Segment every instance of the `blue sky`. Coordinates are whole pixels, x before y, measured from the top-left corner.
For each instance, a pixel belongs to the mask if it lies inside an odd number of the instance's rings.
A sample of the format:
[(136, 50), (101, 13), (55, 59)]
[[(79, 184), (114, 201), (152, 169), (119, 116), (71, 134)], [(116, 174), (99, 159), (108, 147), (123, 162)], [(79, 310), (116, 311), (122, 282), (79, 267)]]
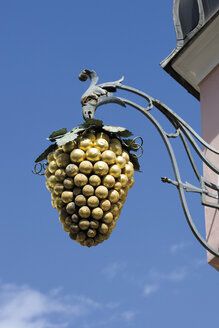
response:
[[(23, 1), (3, 0), (0, 4), (0, 40), (1, 48), (0, 71), (1, 141), (1, 175), (0, 268), (0, 328), (39, 328), (74, 327), (83, 328), (102, 327), (106, 328), (147, 327), (212, 327), (218, 320), (218, 273), (206, 263), (206, 252), (194, 238), (186, 223), (177, 192), (173, 186), (161, 184), (160, 176), (174, 177), (168, 155), (160, 137), (151, 124), (136, 111), (130, 108), (124, 109), (116, 105), (108, 105), (98, 110), (96, 116), (107, 124), (124, 126), (144, 139), (144, 155), (141, 159), (142, 173), (135, 173), (135, 185), (130, 191), (116, 228), (108, 241), (89, 249), (73, 242), (63, 230), (58, 219), (58, 213), (51, 206), (50, 195), (45, 186), (45, 179), (31, 174), (34, 160), (48, 145), (46, 138), (54, 130), (65, 127), (69, 130), (82, 122), (80, 99), (89, 84), (78, 81), (78, 75), (83, 68), (95, 69), (101, 82), (114, 81), (125, 75), (124, 83), (140, 89), (163, 101), (187, 121), (197, 132), (201, 133), (200, 116), (200, 104), (167, 74), (158, 65), (175, 47), (176, 41), (172, 18), (172, 1), (86, 1), (61, 1), (53, 0)], [(204, 235), (204, 216), (198, 195), (188, 202), (200, 230)], [(183, 181), (193, 182), (192, 172), (187, 164), (185, 155), (176, 140), (176, 154), (182, 170)], [(169, 132), (173, 132), (170, 126), (155, 110), (155, 115)]]

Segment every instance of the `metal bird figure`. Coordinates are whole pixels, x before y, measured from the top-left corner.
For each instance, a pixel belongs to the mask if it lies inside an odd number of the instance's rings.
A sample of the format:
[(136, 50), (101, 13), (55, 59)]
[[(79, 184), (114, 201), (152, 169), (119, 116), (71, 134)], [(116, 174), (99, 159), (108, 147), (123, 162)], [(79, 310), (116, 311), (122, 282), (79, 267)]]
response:
[(85, 120), (89, 118), (94, 118), (94, 115), (96, 108), (104, 104), (111, 103), (116, 103), (124, 107), (126, 107), (125, 103), (120, 99), (114, 96), (111, 92), (115, 92), (118, 85), (123, 81), (124, 77), (117, 81), (111, 82), (106, 83), (97, 85), (99, 79), (95, 71), (91, 71), (86, 69), (80, 73), (79, 78), (80, 81), (85, 81), (89, 78), (91, 82), (89, 87), (85, 93), (81, 96), (82, 111), (83, 117)]

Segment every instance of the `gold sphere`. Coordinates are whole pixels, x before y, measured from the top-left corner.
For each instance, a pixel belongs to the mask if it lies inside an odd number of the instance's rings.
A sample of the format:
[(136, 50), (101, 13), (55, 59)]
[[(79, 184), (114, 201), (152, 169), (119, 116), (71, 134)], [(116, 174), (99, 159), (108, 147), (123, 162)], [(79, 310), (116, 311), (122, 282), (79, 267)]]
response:
[(130, 189), (131, 188), (132, 188), (134, 184), (134, 178), (132, 177), (129, 181), (128, 185)]
[(93, 142), (95, 142), (96, 138), (95, 135), (95, 131), (94, 133), (92, 132), (87, 132), (86, 134), (81, 137), (84, 138), (89, 139)]
[(94, 220), (90, 221), (90, 228), (93, 229), (98, 229), (99, 225), (99, 222), (97, 220)]
[(120, 145), (121, 147), (121, 143), (120, 140), (116, 138), (112, 138), (110, 141), (110, 143), (114, 143)]
[(105, 212), (102, 220), (104, 223), (110, 224), (113, 220), (113, 214), (110, 212)]
[(92, 196), (94, 194), (94, 190), (93, 186), (87, 184), (87, 185), (84, 186), (82, 190), (83, 195), (87, 197)]
[(106, 162), (102, 161), (99, 161), (95, 163), (94, 166), (94, 173), (98, 175), (102, 176), (107, 174), (109, 170), (109, 168)]
[(114, 191), (113, 189), (109, 191), (108, 198), (109, 199), (111, 203), (116, 203), (119, 199), (120, 195), (119, 197), (119, 192), (115, 190)]
[(109, 165), (111, 165), (115, 163), (116, 161), (116, 155), (113, 151), (109, 150), (107, 150), (103, 152), (102, 155), (102, 160), (108, 164)]
[(63, 217), (59, 216), (59, 220), (62, 224), (66, 221), (65, 220)]
[(59, 149), (56, 149), (53, 155), (55, 160), (56, 159), (57, 159), (58, 156), (63, 153), (63, 152), (62, 148), (57, 148)]
[(77, 165), (73, 164), (69, 164), (66, 168), (65, 170), (66, 174), (70, 177), (74, 177), (79, 171), (79, 169)]
[(86, 202), (86, 197), (83, 195), (77, 195), (75, 199), (75, 203), (76, 205), (81, 207), (82, 206), (86, 205), (87, 201)]
[(77, 174), (74, 178), (74, 182), (77, 187), (81, 187), (87, 184), (88, 180), (87, 176), (81, 173)]
[(96, 230), (94, 229), (89, 229), (87, 232), (87, 236), (91, 238), (94, 238), (96, 235)]
[[(74, 232), (72, 228), (71, 230), (71, 226), (70, 228), (69, 236), (72, 240), (76, 240), (77, 236), (77, 232)], [(79, 232), (80, 230), (78, 226)]]
[(129, 157), (129, 153), (125, 150), (122, 151), (122, 156), (126, 161), (126, 163), (128, 163), (130, 158)]
[(79, 166), (80, 173), (81, 172), (85, 174), (89, 174), (91, 173), (93, 169), (93, 164), (89, 161), (85, 160), (81, 162)]
[(132, 165), (130, 164), (126, 164), (124, 170), (124, 174), (127, 175), (128, 178), (131, 178), (134, 174), (134, 169)]
[(112, 188), (115, 184), (115, 178), (111, 175), (106, 175), (103, 179), (102, 181), (103, 185), (107, 187), (108, 188)]
[(81, 233), (80, 231), (77, 235), (76, 241), (81, 242), (85, 240), (86, 238), (86, 234), (85, 233), (81, 231)]
[(108, 189), (104, 186), (101, 185), (97, 187), (95, 191), (95, 194), (98, 198), (103, 199), (107, 198), (108, 194)]
[(80, 194), (81, 194), (81, 188), (77, 187), (74, 187), (73, 192), (74, 196), (76, 196)]
[(64, 205), (64, 204), (61, 198), (59, 197), (58, 197), (54, 200), (55, 206), (57, 209), (61, 209)]
[(73, 233), (77, 233), (82, 229), (80, 229), (78, 224), (71, 224), (70, 228), (70, 232)]
[(51, 174), (54, 174), (55, 172), (58, 168), (58, 167), (55, 160), (54, 160), (50, 162), (48, 166), (48, 169)]
[(52, 189), (54, 188), (50, 186), (47, 180), (46, 182), (45, 185), (46, 183), (46, 188), (50, 191), (54, 190)]
[(54, 189), (51, 193), (51, 197), (53, 201), (54, 200), (58, 197), (54, 192)]
[(120, 200), (124, 201), (126, 199), (127, 193), (123, 188), (119, 190), (119, 196)]
[(57, 182), (58, 182), (56, 177), (54, 176), (56, 175), (51, 175), (47, 180), (47, 181), (49, 185), (49, 186), (53, 188)]
[(49, 171), (47, 167), (45, 171), (45, 176), (47, 179), (52, 175)]
[(67, 212), (65, 207), (63, 207), (60, 212), (60, 218), (63, 220), (65, 220), (66, 217), (69, 216), (68, 212)]
[(92, 212), (92, 217), (97, 220), (101, 219), (103, 216), (103, 210), (99, 207), (97, 207), (93, 209)]
[(55, 176), (57, 180), (58, 181), (62, 182), (65, 178), (66, 177), (66, 173), (64, 169), (60, 169), (60, 168), (56, 170), (55, 175)]
[(96, 196), (92, 196), (87, 199), (87, 204), (88, 206), (93, 208), (98, 206), (99, 204), (99, 200)]
[(108, 231), (107, 234), (104, 235), (105, 239), (104, 237), (104, 240), (107, 240), (110, 236), (112, 232), (112, 228), (111, 230), (110, 226)]
[(116, 164), (115, 164), (111, 166), (109, 172), (109, 174), (115, 177), (116, 178), (118, 178), (120, 176), (121, 172), (121, 168)]
[(118, 191), (122, 188), (122, 184), (120, 182), (116, 182), (114, 186), (114, 189)]
[(114, 138), (110, 140), (109, 149), (113, 151), (117, 156), (122, 154), (122, 147), (121, 143), (118, 139)]
[(74, 214), (76, 209), (75, 204), (74, 202), (71, 202), (67, 204), (66, 208), (66, 212), (71, 215), (73, 215)]
[(67, 218), (66, 216), (65, 223), (67, 225), (71, 225), (72, 223), (71, 217), (69, 215)]
[(113, 216), (115, 216), (119, 215), (119, 209), (117, 205), (116, 204), (112, 204), (110, 211), (111, 213), (112, 211)]
[(68, 177), (65, 179), (64, 178), (63, 184), (66, 189), (72, 189), (74, 185), (74, 182), (72, 178)]
[(106, 140), (102, 138), (98, 138), (94, 143), (94, 146), (102, 152), (106, 150), (108, 150), (109, 146), (109, 144)]
[(116, 221), (114, 220), (113, 220), (109, 227), (109, 229), (113, 230), (114, 229), (116, 225)]
[(75, 163), (79, 163), (83, 161), (85, 158), (85, 152), (81, 149), (77, 149), (79, 148), (72, 150), (71, 154), (70, 152), (70, 157), (71, 161)]
[(91, 148), (87, 150), (86, 153), (86, 159), (91, 161), (94, 162), (100, 160), (101, 156), (101, 151), (100, 153), (99, 149), (95, 148)]
[(61, 155), (60, 153), (56, 159), (56, 162), (58, 166), (58, 167), (63, 168), (65, 168), (70, 162), (70, 158), (69, 154), (65, 153), (61, 153)]
[(84, 219), (83, 219), (79, 221), (79, 227), (83, 230), (87, 230), (89, 227), (89, 221)]
[(90, 238), (86, 239), (84, 242), (84, 246), (90, 247), (94, 246), (95, 242), (94, 243), (94, 239)]
[(110, 142), (110, 138), (109, 137), (106, 133), (102, 132), (101, 132), (97, 134), (97, 139), (104, 139), (109, 143)]
[(114, 221), (117, 221), (119, 218), (119, 214), (115, 216), (114, 217)]
[(126, 201), (126, 197), (125, 199), (121, 200), (123, 199), (120, 199), (121, 203), (124, 205)]
[(63, 226), (63, 230), (67, 232), (70, 232), (70, 226), (65, 224), (64, 222)]
[(125, 166), (126, 162), (125, 158), (121, 156), (117, 156), (116, 161), (116, 163), (122, 170)]
[(74, 233), (78, 233), (80, 230), (79, 226), (76, 224), (72, 224), (70, 228), (70, 231)]
[(68, 142), (62, 146), (63, 151), (66, 152), (70, 152), (74, 149), (76, 145), (75, 146), (75, 141), (70, 141)]
[(78, 147), (84, 151), (86, 151), (91, 148), (92, 148), (93, 144), (92, 140), (88, 138), (84, 137), (86, 138), (82, 138), (78, 143)]
[(94, 241), (98, 244), (102, 242), (103, 242), (104, 238), (104, 236), (103, 235), (99, 233), (99, 235), (98, 233), (94, 239)]
[(69, 236), (71, 239), (77, 242), (76, 238), (77, 240), (77, 233), (72, 231), (72, 229), (70, 229)]
[(80, 206), (79, 213), (80, 217), (83, 218), (88, 218), (90, 215), (90, 210), (88, 206), (82, 206), (81, 208)]
[(126, 187), (128, 183), (128, 179), (127, 175), (123, 174), (121, 174), (118, 179), (118, 182), (120, 182), (122, 186), (122, 187)]
[(51, 203), (53, 208), (57, 208), (56, 207), (55, 203), (52, 199)]
[(61, 198), (64, 203), (67, 203), (72, 202), (73, 198), (73, 192), (69, 191), (64, 191), (63, 193), (62, 191)]
[(54, 153), (55, 152), (52, 152), (47, 155), (47, 159), (48, 163), (49, 163), (54, 160), (54, 155), (53, 157)]
[(89, 182), (92, 186), (96, 187), (100, 185), (101, 181), (100, 177), (96, 175), (91, 175), (89, 178)]
[[(60, 213), (59, 220), (61, 223), (65, 223), (65, 221), (67, 218), (71, 218), (68, 214), (67, 212), (65, 216), (62, 216)], [(63, 209), (65, 207), (61, 208)], [(61, 211), (62, 213), (62, 209)]]
[(122, 209), (123, 205), (123, 202), (121, 201), (119, 201), (115, 204), (118, 206), (119, 210)]
[(54, 187), (54, 191), (56, 195), (61, 195), (64, 190), (64, 187), (62, 183), (56, 183)]
[(111, 202), (107, 199), (103, 199), (102, 201), (101, 199), (100, 206), (104, 211), (106, 211), (110, 210), (111, 206)]
[(61, 209), (66, 205), (63, 203), (62, 207), (58, 207), (56, 208), (59, 214), (61, 211)]
[(99, 228), (99, 232), (103, 234), (106, 234), (107, 233), (109, 229), (107, 225), (108, 224), (102, 223)]
[(77, 214), (73, 213), (71, 217), (72, 221), (72, 222), (77, 223), (79, 222), (79, 218)]

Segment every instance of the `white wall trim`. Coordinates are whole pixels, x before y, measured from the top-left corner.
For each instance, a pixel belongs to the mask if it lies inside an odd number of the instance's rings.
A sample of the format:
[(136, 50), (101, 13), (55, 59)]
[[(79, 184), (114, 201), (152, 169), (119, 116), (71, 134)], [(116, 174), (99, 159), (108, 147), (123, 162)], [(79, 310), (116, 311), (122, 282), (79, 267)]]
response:
[(187, 81), (199, 92), (199, 85), (202, 80), (219, 64), (219, 16), (217, 16), (215, 20), (211, 21), (213, 22), (189, 44), (185, 48), (177, 57), (172, 64), (173, 69), (179, 74)]

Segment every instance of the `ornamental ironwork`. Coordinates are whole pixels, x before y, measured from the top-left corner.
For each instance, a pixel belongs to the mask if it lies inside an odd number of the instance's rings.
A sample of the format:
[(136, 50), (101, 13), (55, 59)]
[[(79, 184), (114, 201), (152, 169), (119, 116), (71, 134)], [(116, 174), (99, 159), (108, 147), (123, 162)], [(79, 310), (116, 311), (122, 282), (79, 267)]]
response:
[[(219, 257), (219, 252), (212, 248), (201, 235), (195, 225), (190, 212), (184, 192), (199, 193), (201, 196), (201, 204), (219, 210), (219, 187), (202, 176), (197, 167), (190, 148), (192, 147), (200, 159), (214, 172), (219, 175), (219, 168), (214, 165), (205, 155), (198, 145), (197, 140), (206, 148), (219, 156), (219, 151), (215, 149), (201, 138), (194, 130), (194, 129), (172, 110), (162, 102), (139, 90), (123, 84), (124, 77), (117, 81), (98, 84), (98, 77), (95, 72), (85, 69), (80, 73), (79, 78), (82, 82), (90, 78), (90, 86), (81, 98), (82, 109), (82, 113), (85, 120), (90, 119), (94, 119), (95, 112), (97, 108), (105, 104), (111, 103), (115, 103), (123, 107), (130, 106), (136, 109), (140, 112), (152, 123), (159, 133), (167, 149), (172, 165), (173, 171), (175, 176), (175, 180), (165, 177), (161, 178), (162, 182), (172, 184), (177, 188), (185, 216), (189, 226), (197, 239), (202, 245), (206, 249), (215, 256)], [(197, 186), (187, 182), (182, 182), (177, 160), (171, 142), (172, 138), (179, 138), (184, 146), (187, 155), (192, 168), (197, 179)], [(119, 89), (135, 94), (143, 98), (148, 102), (146, 108), (126, 98), (114, 96), (114, 93)], [(172, 125), (174, 129), (173, 133), (167, 133), (151, 113), (152, 108), (158, 109), (167, 119)]]

